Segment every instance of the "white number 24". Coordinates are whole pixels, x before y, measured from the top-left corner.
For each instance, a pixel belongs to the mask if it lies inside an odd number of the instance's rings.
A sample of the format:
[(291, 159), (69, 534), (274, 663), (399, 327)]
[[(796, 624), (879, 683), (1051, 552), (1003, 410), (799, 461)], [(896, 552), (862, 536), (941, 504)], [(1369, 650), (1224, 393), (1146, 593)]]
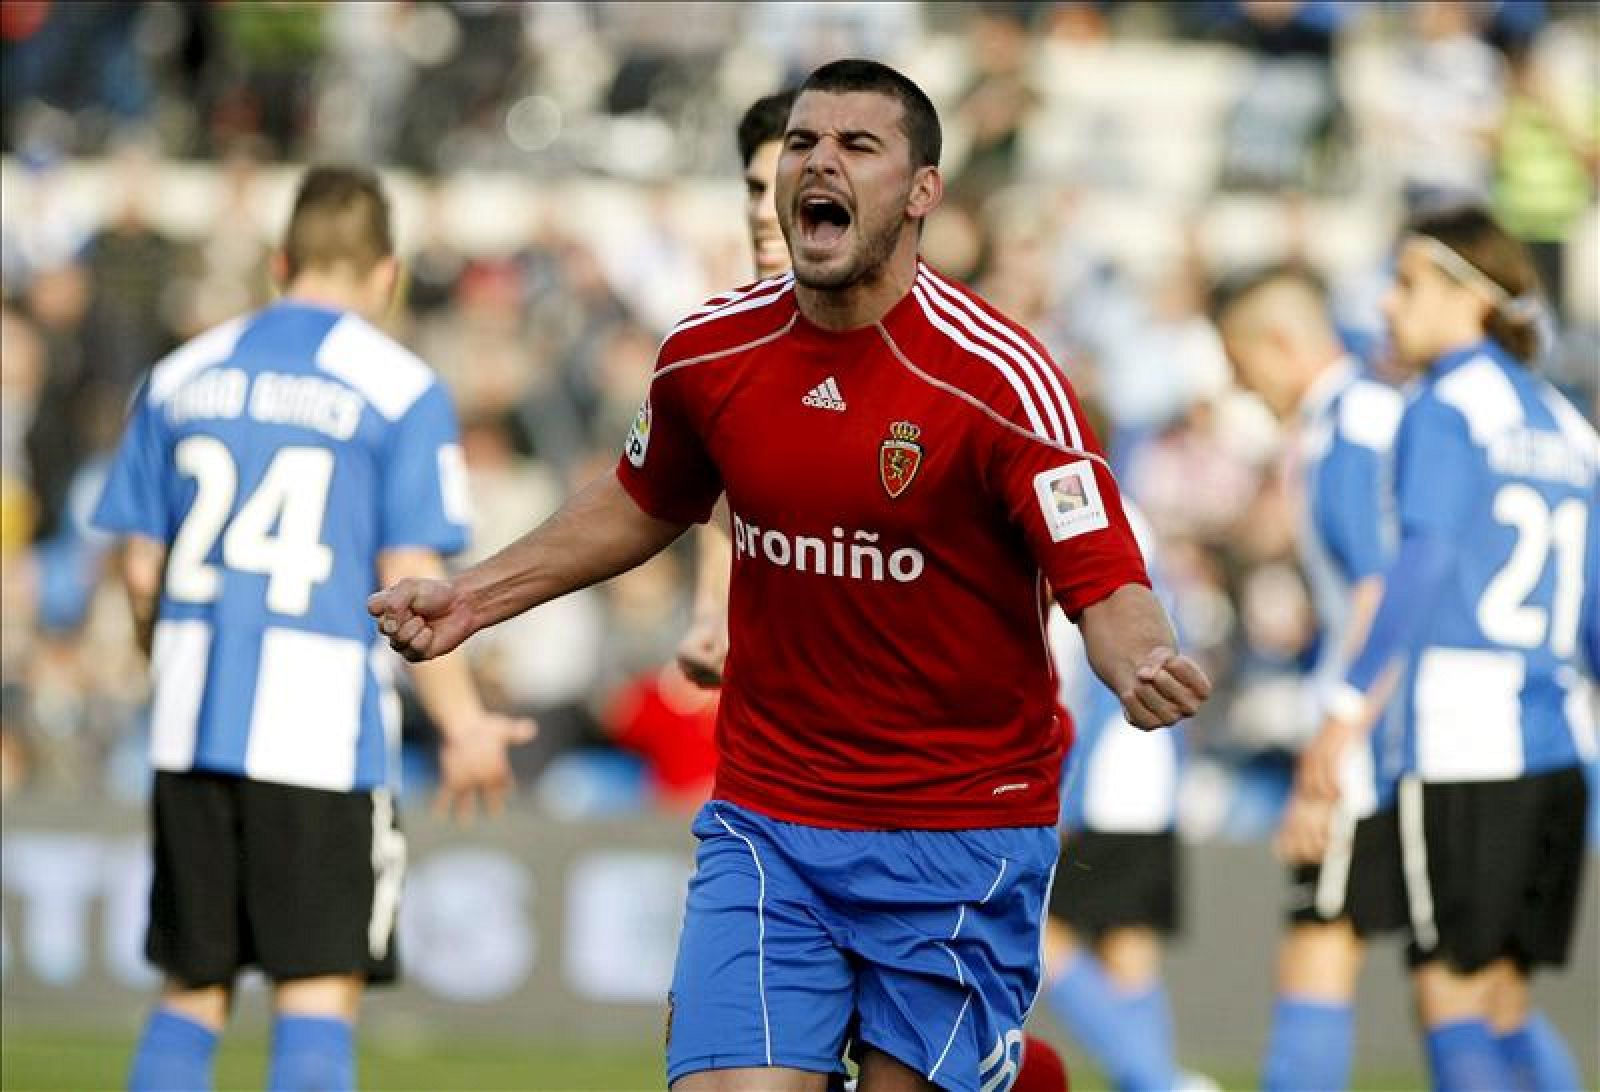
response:
[(315, 447), (285, 447), (274, 456), (257, 488), (229, 521), (238, 486), (238, 467), (226, 446), (214, 437), (198, 435), (181, 440), (174, 451), (178, 470), (196, 481), (196, 497), (171, 547), (165, 589), (173, 599), (194, 604), (215, 601), (220, 589), (220, 572), (207, 561), (218, 536), (222, 536), (222, 564), (232, 570), (269, 575), (265, 604), (276, 613), (298, 617), (309, 609), (312, 589), (332, 575), (333, 550), (320, 540), (334, 464), (333, 452)]
[[(1484, 634), (1493, 640), (1520, 648), (1536, 648), (1548, 641), (1551, 652), (1561, 658), (1570, 657), (1575, 651), (1584, 579), (1583, 568), (1587, 512), (1584, 502), (1572, 497), (1552, 507), (1532, 487), (1515, 483), (1502, 486), (1493, 500), (1494, 519), (1517, 530), (1517, 540), (1508, 559), (1486, 588), (1476, 613)], [(1544, 574), (1551, 551), (1555, 553), (1554, 593), (1550, 610), (1527, 602)]]

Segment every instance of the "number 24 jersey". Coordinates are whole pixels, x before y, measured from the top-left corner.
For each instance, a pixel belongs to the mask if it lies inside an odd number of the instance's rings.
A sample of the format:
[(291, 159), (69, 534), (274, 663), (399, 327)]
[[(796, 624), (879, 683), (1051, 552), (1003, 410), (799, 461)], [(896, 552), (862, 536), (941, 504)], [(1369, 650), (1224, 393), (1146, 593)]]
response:
[(138, 395), (94, 520), (105, 530), (152, 539), (168, 547), (152, 660), (151, 758), (157, 770), (209, 770), (314, 789), (372, 789), (392, 782), (399, 712), (390, 681), (393, 657), (379, 639), (364, 602), (377, 583), (377, 557), (388, 548), (423, 548), (450, 554), (466, 544), (466, 477), (450, 399), (427, 365), (356, 315), (287, 300), (209, 330), (156, 365)]

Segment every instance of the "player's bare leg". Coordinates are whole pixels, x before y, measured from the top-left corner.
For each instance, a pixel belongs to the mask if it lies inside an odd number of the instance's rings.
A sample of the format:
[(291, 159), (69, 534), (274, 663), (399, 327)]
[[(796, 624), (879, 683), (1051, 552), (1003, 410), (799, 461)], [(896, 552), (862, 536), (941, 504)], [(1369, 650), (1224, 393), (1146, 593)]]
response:
[(332, 975), (280, 980), (275, 985), (275, 1010), (268, 1086), (278, 1092), (309, 1092), (313, 1090), (343, 1090), (356, 1088), (354, 1028), (365, 980), (361, 975)]
[(1498, 963), (1471, 973), (1457, 972), (1438, 959), (1418, 967), (1414, 976), (1419, 1017), (1425, 1028), (1465, 1020), (1486, 1020), (1491, 1010), (1491, 998), (1500, 978)]
[(1531, 1000), (1528, 980), (1511, 959), (1500, 959), (1486, 969), (1494, 976), (1488, 999), (1488, 1022), (1498, 1036), (1526, 1025), (1531, 1011)]
[(1499, 960), (1471, 973), (1458, 972), (1439, 959), (1417, 968), (1414, 975), (1419, 1017), (1426, 1035), (1430, 1071), (1435, 1088), (1509, 1088), (1517, 1085), (1511, 1063), (1497, 1040), (1491, 1021), (1495, 1008), (1496, 992), (1504, 988), (1508, 961)]
[(739, 1068), (704, 1070), (686, 1075), (671, 1083), (671, 1092), (827, 1092), (829, 1078), (827, 1074), (782, 1067), (745, 1067)]
[(226, 1024), (231, 1006), (231, 987), (221, 985), (198, 987), (189, 986), (169, 978), (163, 986), (159, 1002), (161, 1007), (184, 1017), (214, 1032), (220, 1032)]
[(858, 1092), (930, 1092), (937, 1087), (919, 1073), (892, 1056), (871, 1047), (865, 1047), (860, 1060), (860, 1070), (857, 1085)]
[(274, 1006), (277, 1013), (304, 1016), (321, 1016), (340, 1019), (352, 1024), (357, 1020), (364, 983), (363, 977), (358, 975), (331, 975), (279, 981), (275, 986)]
[(1153, 929), (1143, 926), (1125, 926), (1107, 930), (1095, 946), (1096, 953), (1114, 985), (1125, 992), (1134, 993), (1148, 989), (1160, 976), (1163, 949), (1160, 935)]
[(227, 1021), (231, 1002), (230, 985), (192, 986), (169, 977), (138, 1039), (127, 1080), (128, 1092), (161, 1092), (173, 1088), (209, 1089), (212, 1084), (212, 1061), (219, 1036)]
[(1347, 920), (1332, 923), (1295, 925), (1286, 933), (1280, 946), (1277, 978), (1279, 995), (1333, 1002), (1346, 1002), (1353, 996), (1365, 953), (1365, 944)]

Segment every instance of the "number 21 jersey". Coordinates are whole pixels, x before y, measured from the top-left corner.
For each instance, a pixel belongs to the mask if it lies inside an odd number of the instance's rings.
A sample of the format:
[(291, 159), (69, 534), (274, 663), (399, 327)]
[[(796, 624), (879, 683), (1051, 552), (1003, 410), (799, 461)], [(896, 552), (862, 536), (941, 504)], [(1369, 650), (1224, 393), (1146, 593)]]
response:
[(1596, 540), (1596, 475), (1600, 436), (1554, 388), (1510, 357), (1493, 341), (1443, 356), (1422, 381), (1403, 417), (1396, 443), (1396, 494), (1402, 536), (1431, 535), (1449, 546), (1456, 562), (1410, 665), (1405, 710), (1411, 768), (1428, 781), (1504, 780), (1567, 767), (1581, 762), (1577, 733), (1588, 731), (1583, 688), (1579, 678), (1580, 629), (1600, 590), (1600, 544)]

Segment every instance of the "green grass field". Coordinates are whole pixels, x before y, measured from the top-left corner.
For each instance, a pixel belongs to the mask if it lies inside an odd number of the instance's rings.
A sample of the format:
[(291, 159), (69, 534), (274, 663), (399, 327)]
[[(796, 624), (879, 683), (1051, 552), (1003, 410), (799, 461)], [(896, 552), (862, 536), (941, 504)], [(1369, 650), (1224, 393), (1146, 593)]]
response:
[[(424, 1050), (391, 1041), (362, 1044), (358, 1078), (366, 1092), (513, 1092), (632, 1092), (663, 1087), (660, 1047), (647, 1043), (613, 1047), (461, 1040), (450, 1043), (430, 1043)], [(131, 1044), (125, 1036), (84, 1033), (6, 1030), (0, 1037), (0, 1088), (10, 1092), (92, 1092), (121, 1088)], [(264, 1037), (240, 1036), (226, 1040), (217, 1055), (217, 1091), (263, 1088), (268, 1053)], [(1396, 1092), (1420, 1087), (1416, 1077), (1358, 1073), (1354, 1087), (1363, 1092)], [(1087, 1092), (1104, 1087), (1093, 1072), (1081, 1066), (1073, 1068), (1073, 1092)], [(1255, 1087), (1252, 1074), (1214, 1074), (1229, 1090)]]
[[(629, 1092), (663, 1087), (660, 1048), (644, 1043), (622, 1047), (577, 1049), (553, 1044), (526, 1044), (497, 1040), (478, 1042), (431, 1043), (422, 1051), (391, 1042), (363, 1043), (360, 1053), (359, 1078), (362, 1089), (425, 1092), (456, 1090), (479, 1092), (559, 1092)], [(126, 1037), (83, 1033), (45, 1033), (7, 1030), (0, 1038), (0, 1087), (10, 1092), (95, 1092), (122, 1088), (132, 1044)], [(217, 1054), (216, 1090), (262, 1089), (267, 1069), (267, 1043), (264, 1037), (241, 1036), (226, 1039)]]

